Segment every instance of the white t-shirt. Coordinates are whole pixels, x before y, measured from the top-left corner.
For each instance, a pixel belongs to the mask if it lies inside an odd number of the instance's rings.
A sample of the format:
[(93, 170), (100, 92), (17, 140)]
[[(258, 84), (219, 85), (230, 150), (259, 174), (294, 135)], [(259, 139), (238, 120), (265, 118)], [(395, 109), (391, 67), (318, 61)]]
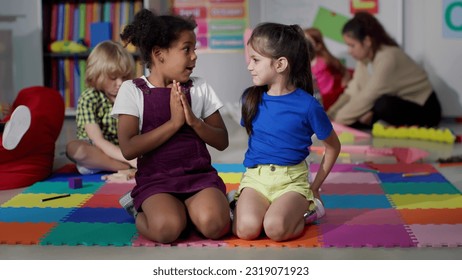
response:
[[(121, 86), (118, 92), (111, 114), (112, 117), (117, 118), (121, 114), (131, 115), (139, 118), (139, 126), (140, 132), (142, 127), (144, 107), (144, 97), (142, 91), (134, 84), (132, 80), (126, 80)], [(223, 105), (213, 89), (204, 79), (197, 77), (191, 77), (193, 84), (190, 90), (192, 109), (195, 116), (202, 119), (206, 118), (222, 107)], [(140, 77), (145, 80), (149, 88), (156, 88), (147, 79), (145, 76)]]

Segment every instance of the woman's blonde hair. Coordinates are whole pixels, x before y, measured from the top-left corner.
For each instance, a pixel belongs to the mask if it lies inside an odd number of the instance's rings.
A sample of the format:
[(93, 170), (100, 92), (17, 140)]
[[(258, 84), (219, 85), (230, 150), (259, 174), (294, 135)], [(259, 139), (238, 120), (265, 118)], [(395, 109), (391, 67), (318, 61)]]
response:
[(132, 55), (119, 43), (111, 41), (104, 41), (95, 46), (95, 47), (91, 52), (87, 60), (86, 76), (86, 82), (87, 86), (92, 87), (98, 90), (102, 90), (105, 79), (120, 77), (124, 80), (133, 79), (135, 75), (135, 63)]

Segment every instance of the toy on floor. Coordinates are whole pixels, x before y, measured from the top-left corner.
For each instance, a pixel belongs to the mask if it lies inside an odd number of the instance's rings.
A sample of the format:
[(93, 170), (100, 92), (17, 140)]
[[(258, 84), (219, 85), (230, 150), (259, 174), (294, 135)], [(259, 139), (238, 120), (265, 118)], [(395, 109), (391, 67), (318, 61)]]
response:
[(69, 178), (69, 188), (74, 189), (79, 189), (83, 187), (82, 180), (82, 178), (72, 177), (74, 178)]
[(436, 161), (438, 162), (440, 167), (446, 167), (461, 166), (462, 164), (462, 155), (455, 155), (448, 158), (442, 159), (444, 158), (440, 158)]
[(380, 122), (376, 122), (373, 126), (372, 131), (372, 135), (375, 137), (393, 138), (425, 140), (448, 143), (451, 144), (461, 140), (459, 136), (454, 135), (449, 129), (445, 128), (430, 128), (414, 126), (406, 127), (404, 126), (400, 127), (390, 126)]
[(50, 44), (50, 50), (54, 53), (59, 53), (63, 52), (72, 53), (77, 53), (89, 51), (87, 47), (83, 45), (73, 41), (56, 41)]
[(102, 176), (101, 179), (108, 182), (126, 182), (131, 180), (134, 179), (136, 171), (136, 169), (129, 169), (125, 170), (120, 170), (116, 173), (111, 174)]

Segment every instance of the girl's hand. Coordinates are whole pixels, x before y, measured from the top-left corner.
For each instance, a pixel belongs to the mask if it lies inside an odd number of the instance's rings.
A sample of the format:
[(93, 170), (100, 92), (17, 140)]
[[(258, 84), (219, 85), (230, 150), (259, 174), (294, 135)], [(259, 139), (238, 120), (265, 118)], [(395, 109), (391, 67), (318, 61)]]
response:
[(319, 189), (312, 189), (313, 195), (314, 197), (320, 200), (321, 200), (321, 198), (320, 194)]
[(191, 107), (184, 93), (180, 92), (180, 98), (184, 112), (185, 119), (186, 123), (190, 126), (194, 126), (196, 123), (200, 121), (194, 114), (192, 111)]
[(171, 119), (172, 120), (174, 124), (178, 125), (180, 128), (185, 122), (185, 116), (184, 111), (181, 100), (180, 84), (174, 80), (173, 83), (171, 91), (170, 101)]

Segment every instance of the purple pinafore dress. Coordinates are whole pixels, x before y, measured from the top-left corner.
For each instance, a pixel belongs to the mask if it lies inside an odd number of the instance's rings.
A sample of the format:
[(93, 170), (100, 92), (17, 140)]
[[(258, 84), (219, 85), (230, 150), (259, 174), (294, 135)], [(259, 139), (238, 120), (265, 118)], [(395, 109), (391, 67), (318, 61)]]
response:
[[(191, 127), (185, 124), (167, 141), (157, 148), (143, 155), (138, 158), (138, 169), (135, 176), (136, 185), (132, 192), (136, 209), (140, 210), (143, 201), (149, 197), (159, 193), (182, 194), (192, 194), (209, 187), (215, 187), (226, 193), (225, 185), (215, 169), (211, 166), (211, 158), (205, 143), (194, 131)], [(170, 96), (171, 88), (150, 88), (144, 79), (138, 78), (133, 81), (138, 88), (143, 92), (144, 104), (143, 122), (141, 133), (146, 133), (162, 125), (171, 118), (170, 105)], [(187, 89), (185, 93), (190, 104), (191, 100), (190, 89), (193, 83), (189, 81), (187, 85), (181, 85)]]

